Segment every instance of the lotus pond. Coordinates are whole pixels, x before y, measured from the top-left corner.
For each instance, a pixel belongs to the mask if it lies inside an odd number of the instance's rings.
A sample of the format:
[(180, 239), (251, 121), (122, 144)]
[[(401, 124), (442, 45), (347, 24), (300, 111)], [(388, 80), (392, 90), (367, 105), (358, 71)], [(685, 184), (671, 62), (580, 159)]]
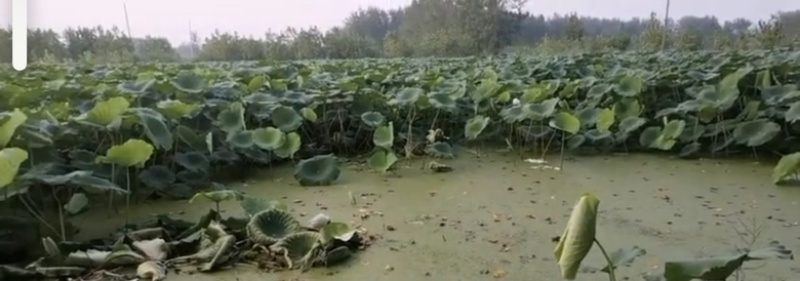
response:
[[(623, 250), (606, 259), (611, 268), (641, 261), (643, 250), (629, 243), (652, 231), (658, 245), (680, 241), (693, 250), (718, 249), (732, 232), (709, 229), (731, 227), (723, 210), (749, 202), (760, 207), (736, 211), (772, 221), (778, 216), (764, 213), (795, 208), (791, 191), (774, 185), (794, 182), (800, 163), (796, 121), (800, 119), (799, 52), (784, 50), (716, 53), (613, 53), (552, 57), (494, 57), (490, 58), (309, 61), (268, 64), (228, 63), (91, 66), (34, 65), (23, 72), (0, 71), (0, 186), (3, 192), (3, 244), (13, 248), (6, 264), (45, 256), (26, 270), (4, 266), (2, 273), (58, 277), (81, 275), (90, 269), (137, 264), (142, 274), (155, 278), (178, 264), (193, 264), (193, 270), (208, 272), (237, 263), (289, 275), (342, 262), (388, 278), (442, 275), (471, 270), (494, 277), (536, 274), (574, 276), (585, 252), (576, 241), (578, 225), (594, 225), (595, 196), (580, 196), (588, 190), (605, 201), (597, 237)], [(796, 238), (772, 234), (782, 245), (763, 240), (765, 249), (708, 261), (666, 262), (666, 279), (675, 281), (690, 278), (725, 279), (708, 272), (715, 267), (731, 273), (747, 260), (790, 257)], [(669, 258), (683, 247), (655, 247), (642, 238), (644, 258)], [(562, 272), (543, 263), (552, 244), (542, 234), (559, 243), (557, 258)], [(787, 193), (757, 204), (742, 195), (752, 191), (758, 199), (774, 191)], [(664, 209), (653, 210), (658, 205), (641, 192), (663, 193)], [(744, 163), (665, 159), (669, 158), (747, 159)], [(366, 272), (337, 267), (339, 277)], [(706, 222), (696, 222), (701, 211), (718, 215)], [(660, 152), (661, 156), (616, 156), (616, 154)], [(90, 229), (100, 226), (117, 235), (108, 237)], [(573, 198), (581, 197), (572, 215), (567, 217)], [(681, 205), (700, 200), (703, 210)], [(531, 170), (544, 157), (552, 164)], [(745, 163), (763, 160), (771, 169)], [(570, 217), (565, 237), (556, 237), (567, 222)], [(234, 183), (258, 179), (245, 188)], [(715, 238), (697, 242), (686, 239), (707, 236)], [(776, 224), (797, 225), (788, 217)], [(524, 254), (519, 245), (531, 243)], [(99, 211), (114, 218), (98, 218)], [(492, 221), (480, 221), (488, 213)]]

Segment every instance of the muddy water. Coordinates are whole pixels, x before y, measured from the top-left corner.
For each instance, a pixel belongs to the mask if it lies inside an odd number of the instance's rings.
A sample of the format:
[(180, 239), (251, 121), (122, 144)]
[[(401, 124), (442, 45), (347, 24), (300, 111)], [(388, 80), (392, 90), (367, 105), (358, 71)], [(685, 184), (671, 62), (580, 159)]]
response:
[[(656, 270), (667, 259), (690, 258), (729, 253), (746, 242), (734, 231), (756, 223), (763, 224), (757, 245), (763, 245), (771, 239), (778, 240), (792, 249), (800, 248), (800, 229), (797, 215), (800, 211), (800, 188), (777, 187), (770, 184), (771, 166), (748, 161), (704, 160), (688, 161), (649, 155), (635, 155), (580, 158), (566, 163), (562, 171), (533, 169), (516, 155), (485, 155), (480, 158), (465, 154), (459, 159), (446, 162), (455, 171), (445, 174), (432, 174), (420, 168), (421, 163), (403, 163), (396, 176), (375, 174), (354, 166), (346, 167), (337, 185), (326, 187), (300, 187), (291, 178), (291, 168), (272, 169), (251, 182), (235, 187), (251, 195), (286, 200), (295, 214), (305, 214), (303, 221), (319, 212), (326, 212), (336, 220), (358, 223), (384, 238), (346, 265), (302, 273), (296, 272), (268, 275), (246, 265), (217, 273), (187, 276), (171, 275), (168, 280), (182, 281), (285, 280), (408, 280), (421, 278), (435, 280), (488, 280), (496, 278), (507, 280), (560, 280), (552, 252), (555, 244), (550, 240), (563, 231), (571, 205), (583, 192), (593, 192), (601, 199), (598, 238), (609, 251), (636, 245), (646, 249), (648, 254), (636, 260), (630, 268), (620, 268), (618, 275), (638, 280), (641, 272)], [(197, 217), (211, 206), (203, 203), (157, 202), (142, 204), (132, 211), (132, 217), (144, 218), (151, 214), (184, 211), (188, 219)], [(747, 280), (789, 280), (791, 275), (800, 273), (800, 266), (791, 261), (775, 261), (757, 269), (747, 271)], [(82, 226), (84, 235), (106, 233), (116, 226), (120, 214), (112, 218), (105, 211), (100, 210), (75, 219)], [(601, 265), (603, 260), (596, 247), (586, 263)], [(605, 275), (581, 275), (578, 280), (608, 280)], [(232, 214), (239, 214), (242, 210), (235, 204), (223, 205)], [(358, 195), (358, 205), (352, 207), (348, 192)], [(363, 220), (357, 215), (365, 209), (373, 213)], [(755, 268), (765, 264), (750, 264)]]

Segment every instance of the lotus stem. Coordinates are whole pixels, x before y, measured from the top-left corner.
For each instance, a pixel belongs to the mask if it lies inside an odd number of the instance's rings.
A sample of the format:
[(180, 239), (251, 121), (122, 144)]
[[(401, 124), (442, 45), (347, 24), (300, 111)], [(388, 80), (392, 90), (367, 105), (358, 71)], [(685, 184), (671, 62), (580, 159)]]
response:
[(616, 281), (615, 272), (615, 268), (613, 263), (610, 258), (610, 257), (605, 249), (599, 241), (598, 241), (595, 237), (594, 242), (598, 247), (601, 251), (608, 264), (608, 272), (609, 280), (612, 281)]
[(58, 213), (59, 217), (60, 229), (61, 240), (64, 241), (66, 240), (66, 235), (64, 219), (63, 208), (60, 201), (54, 188), (50, 188), (52, 194), (57, 205)]
[[(129, 222), (130, 204), (131, 194), (132, 196), (131, 189), (131, 183), (129, 167), (126, 167), (125, 171), (126, 179), (126, 189), (128, 192), (126, 195), (126, 211), (125, 209), (126, 226)], [(112, 191), (112, 195), (113, 197), (113, 193)]]

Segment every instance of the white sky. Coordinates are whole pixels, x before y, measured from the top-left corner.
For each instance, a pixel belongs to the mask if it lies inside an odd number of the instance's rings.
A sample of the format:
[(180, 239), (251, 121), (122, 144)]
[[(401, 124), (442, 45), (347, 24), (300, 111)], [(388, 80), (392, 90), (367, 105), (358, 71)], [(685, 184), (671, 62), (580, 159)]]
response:
[[(376, 6), (383, 8), (394, 8), (409, 4), (411, 0), (237, 0), (212, 1), (191, 0), (129, 0), (127, 5), (133, 37), (148, 35), (168, 37), (173, 44), (188, 41), (189, 24), (202, 38), (217, 29), (224, 31), (236, 31), (241, 34), (262, 37), (267, 30), (281, 30), (288, 26), (301, 27), (317, 26), (326, 29), (342, 23), (349, 13), (361, 7)], [(50, 28), (61, 30), (71, 26), (117, 26), (124, 29), (125, 23), (122, 0), (29, 0), (29, 26), (33, 28)], [(753, 20), (766, 19), (776, 11), (788, 11), (800, 9), (800, 0), (672, 0), (670, 13), (673, 18), (689, 15), (714, 15), (723, 20), (741, 17)], [(526, 8), (535, 14), (545, 14), (577, 12), (582, 15), (625, 18), (638, 17), (648, 17), (652, 10), (661, 15), (665, 8), (665, 0), (530, 0)], [(9, 26), (11, 19), (10, 10), (11, 0), (0, 0), (0, 26)]]

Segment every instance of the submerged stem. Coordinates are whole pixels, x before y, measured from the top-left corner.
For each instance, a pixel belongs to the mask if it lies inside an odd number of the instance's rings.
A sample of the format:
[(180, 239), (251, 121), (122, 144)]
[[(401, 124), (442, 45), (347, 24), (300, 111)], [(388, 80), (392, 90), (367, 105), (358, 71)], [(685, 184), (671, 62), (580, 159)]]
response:
[(608, 264), (608, 269), (609, 280), (612, 281), (616, 281), (615, 272), (615, 267), (609, 256), (607, 252), (600, 242), (595, 238), (594, 243), (598, 246), (602, 253)]

